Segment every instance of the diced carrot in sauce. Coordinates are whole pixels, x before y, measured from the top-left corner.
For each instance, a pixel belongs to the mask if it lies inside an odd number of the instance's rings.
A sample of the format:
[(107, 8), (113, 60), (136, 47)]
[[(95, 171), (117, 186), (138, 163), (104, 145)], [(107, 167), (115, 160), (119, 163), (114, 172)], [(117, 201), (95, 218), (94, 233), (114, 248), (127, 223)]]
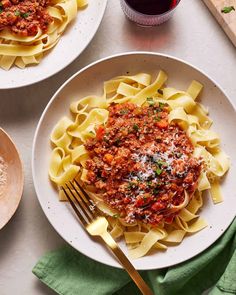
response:
[(144, 205), (145, 204), (144, 199), (140, 198), (139, 198), (137, 199), (136, 200), (135, 205), (138, 207), (140, 207)]
[(127, 223), (138, 221), (155, 226), (162, 222), (172, 223), (175, 215), (169, 211), (170, 205), (180, 205), (184, 199), (184, 189), (191, 196), (196, 187), (202, 166), (202, 160), (192, 157), (194, 148), (187, 135), (178, 124), (168, 121), (169, 107), (165, 104), (157, 104), (150, 98), (147, 105), (140, 107), (130, 103), (113, 104), (108, 108), (109, 116), (106, 125), (98, 127), (95, 138), (88, 139), (85, 145), (90, 157), (85, 164), (88, 171), (87, 178), (89, 183), (94, 185), (96, 192), (102, 194), (104, 202), (112, 208), (117, 210)]
[(104, 162), (108, 162), (106, 163), (111, 164), (111, 162), (112, 162), (114, 157), (112, 157), (114, 156), (108, 153), (106, 154), (105, 154), (103, 158)]
[(165, 208), (165, 205), (159, 202), (155, 202), (151, 207), (152, 210), (157, 211), (158, 211)]
[(175, 216), (173, 213), (172, 215), (171, 215), (167, 217), (165, 217), (165, 222), (169, 224), (171, 224), (172, 223)]
[(10, 0), (2, 0), (1, 3), (3, 8), (10, 7), (11, 5), (11, 4)]
[(97, 130), (96, 135), (97, 140), (102, 140), (105, 133), (105, 131), (104, 127), (100, 126), (99, 126)]
[(167, 129), (168, 125), (168, 121), (166, 120), (162, 120), (160, 121), (155, 123), (155, 125), (161, 129)]

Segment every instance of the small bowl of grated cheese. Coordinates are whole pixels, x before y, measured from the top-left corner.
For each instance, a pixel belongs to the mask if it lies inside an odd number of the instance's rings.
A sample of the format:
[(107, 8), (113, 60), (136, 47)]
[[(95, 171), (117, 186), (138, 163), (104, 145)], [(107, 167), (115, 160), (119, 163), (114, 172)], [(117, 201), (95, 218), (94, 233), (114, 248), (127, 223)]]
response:
[(2, 129), (0, 127), (0, 230), (9, 221), (14, 214), (18, 206), (22, 196), (24, 179), (22, 164), (19, 154), (16, 147), (14, 143), (7, 133)]

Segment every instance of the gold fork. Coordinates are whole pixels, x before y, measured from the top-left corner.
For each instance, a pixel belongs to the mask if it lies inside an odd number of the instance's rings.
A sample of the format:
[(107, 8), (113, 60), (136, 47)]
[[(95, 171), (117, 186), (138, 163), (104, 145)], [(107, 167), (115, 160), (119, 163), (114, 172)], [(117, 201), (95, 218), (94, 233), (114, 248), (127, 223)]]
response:
[(61, 187), (68, 199), (77, 216), (81, 223), (90, 235), (95, 236), (100, 236), (105, 243), (107, 247), (111, 250), (118, 260), (133, 280), (137, 286), (144, 295), (154, 295), (154, 294), (144, 281), (138, 272), (131, 263), (118, 245), (107, 230), (108, 226), (108, 222), (106, 218), (100, 214), (97, 208), (95, 203), (91, 200), (89, 196), (79, 183), (75, 180), (76, 185), (72, 182), (67, 183)]

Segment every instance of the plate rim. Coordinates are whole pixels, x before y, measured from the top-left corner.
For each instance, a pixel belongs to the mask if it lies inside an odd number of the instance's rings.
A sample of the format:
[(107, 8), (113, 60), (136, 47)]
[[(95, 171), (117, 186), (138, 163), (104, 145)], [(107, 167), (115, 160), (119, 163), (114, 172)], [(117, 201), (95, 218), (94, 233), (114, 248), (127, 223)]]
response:
[[(54, 72), (45, 76), (45, 77), (40, 78), (35, 81), (27, 82), (21, 85), (15, 85), (11, 86), (11, 85), (5, 87), (0, 85), (0, 90), (7, 90), (16, 89), (29, 86), (34, 85), (50, 78), (57, 74), (69, 66), (81, 55), (91, 42), (95, 36), (100, 26), (105, 13), (108, 2), (108, 0), (102, 0), (105, 2), (102, 2), (103, 6), (102, 7), (102, 11), (100, 15), (100, 18), (98, 18), (98, 23), (93, 32), (89, 37), (82, 48), (82, 50), (68, 63), (60, 69), (58, 69)], [(38, 67), (40, 67), (40, 62), (39, 64), (35, 66)], [(63, 33), (62, 36), (63, 38)]]
[[(227, 99), (234, 112), (236, 113), (236, 108), (230, 98), (219, 84), (212, 78), (203, 70), (196, 66), (182, 59), (168, 54), (156, 52), (144, 51), (127, 51), (129, 52), (124, 52), (107, 56), (99, 59), (91, 63), (79, 70), (66, 80), (58, 89), (52, 96), (46, 106), (42, 113), (35, 130), (32, 147), (31, 162), (31, 166), (34, 186), (37, 198), (40, 204), (41, 208), (52, 227), (67, 244), (73, 247), (76, 251), (97, 262), (112, 267), (123, 269), (123, 267), (119, 264), (110, 264), (89, 256), (85, 253), (79, 250), (64, 237), (60, 234), (58, 230), (54, 227), (48, 216), (44, 210), (43, 205), (39, 197), (39, 193), (37, 185), (35, 172), (34, 157), (39, 130), (46, 114), (48, 110), (51, 105), (63, 88), (67, 86), (74, 78), (95, 65), (114, 58), (118, 58), (123, 56), (134, 55), (152, 55), (171, 59), (182, 63), (196, 70), (202, 74), (214, 84)], [(202, 253), (214, 244), (217, 240), (221, 238), (222, 236), (232, 223), (236, 215), (235, 215), (223, 232), (212, 240), (214, 241), (203, 250), (201, 250), (194, 255), (189, 257), (178, 263), (173, 264), (162, 267), (154, 267), (136, 268), (142, 270), (148, 270), (161, 269), (178, 265), (191, 259), (197, 256)]]
[(19, 196), (16, 204), (14, 210), (12, 210), (11, 214), (7, 220), (5, 222), (0, 228), (0, 230), (4, 228), (14, 216), (19, 206), (23, 195), (24, 187), (24, 183), (25, 179), (23, 162), (20, 154), (18, 148), (10, 135), (1, 127), (0, 128), (0, 132), (4, 133), (7, 138), (8, 138), (9, 142), (15, 150), (20, 167), (20, 171), (21, 175), (20, 175), (22, 182), (21, 180), (21, 185), (19, 188)]

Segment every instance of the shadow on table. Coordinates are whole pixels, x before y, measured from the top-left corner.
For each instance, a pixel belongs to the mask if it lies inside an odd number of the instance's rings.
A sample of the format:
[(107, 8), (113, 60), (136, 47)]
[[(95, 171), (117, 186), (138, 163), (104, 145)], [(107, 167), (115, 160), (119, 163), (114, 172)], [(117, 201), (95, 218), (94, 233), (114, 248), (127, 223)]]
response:
[(13, 255), (12, 250), (14, 247), (22, 237), (21, 231), (19, 226), (21, 222), (20, 221), (22, 208), (21, 203), (20, 205), (16, 212), (13, 216), (11, 220), (0, 230), (0, 262), (10, 256)]
[(175, 26), (175, 19), (173, 18), (168, 21), (158, 26), (152, 27), (146, 27), (138, 25), (132, 22), (127, 19), (125, 19), (122, 25), (125, 41), (129, 47), (134, 48), (145, 51), (151, 51), (155, 48), (161, 51), (166, 48), (170, 48), (172, 43), (176, 42), (177, 38), (177, 26)]
[(57, 293), (51, 289), (40, 281), (38, 279), (35, 283), (35, 286), (34, 287), (38, 294), (50, 295), (54, 295)]

